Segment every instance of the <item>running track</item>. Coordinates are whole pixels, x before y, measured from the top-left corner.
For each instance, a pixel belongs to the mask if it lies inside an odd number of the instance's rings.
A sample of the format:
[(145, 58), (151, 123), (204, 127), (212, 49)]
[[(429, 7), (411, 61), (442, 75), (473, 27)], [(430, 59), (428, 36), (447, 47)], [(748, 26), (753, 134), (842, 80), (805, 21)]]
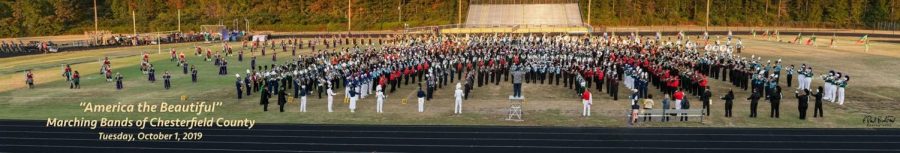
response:
[[(183, 152), (465, 152), (637, 152), (711, 152), (715, 153), (754, 152), (791, 152), (900, 152), (900, 129), (782, 129), (760, 128), (594, 128), (538, 127), (473, 126), (414, 126), (392, 125), (318, 125), (296, 124), (258, 124), (252, 130), (220, 128), (210, 129), (146, 129), (142, 131), (130, 128), (117, 128), (94, 130), (83, 128), (44, 128), (45, 121), (0, 120), (0, 152), (164, 152), (168, 153)], [(144, 133), (203, 131), (202, 141), (124, 142), (98, 140), (98, 131)]]

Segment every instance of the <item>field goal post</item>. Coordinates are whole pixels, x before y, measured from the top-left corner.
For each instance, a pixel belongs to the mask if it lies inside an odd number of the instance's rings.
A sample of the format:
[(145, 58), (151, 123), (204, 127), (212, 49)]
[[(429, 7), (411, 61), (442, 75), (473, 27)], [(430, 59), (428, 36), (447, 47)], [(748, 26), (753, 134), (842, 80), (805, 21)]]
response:
[(157, 45), (158, 50), (158, 54), (161, 54), (161, 50), (162, 38), (167, 37), (168, 35), (180, 33), (182, 32), (175, 30), (171, 31), (159, 31), (147, 33), (140, 34), (138, 35), (147, 38), (149, 38), (153, 44)]
[(220, 33), (224, 30), (227, 30), (227, 26), (219, 24), (217, 25), (201, 25), (200, 33), (201, 31), (206, 42), (206, 43), (210, 43), (212, 41), (220, 41), (223, 39), (223, 35)]
[(605, 28), (605, 32), (609, 32), (610, 37), (618, 35), (615, 33), (619, 33), (618, 37), (619, 36), (627, 36), (634, 32), (639, 32), (640, 29), (638, 28)]
[(112, 36), (112, 32), (107, 30), (100, 30), (96, 31), (85, 31), (84, 34), (87, 37), (88, 41), (88, 45), (95, 46), (99, 45), (103, 45), (107, 42), (105, 42), (106, 37), (108, 37)]

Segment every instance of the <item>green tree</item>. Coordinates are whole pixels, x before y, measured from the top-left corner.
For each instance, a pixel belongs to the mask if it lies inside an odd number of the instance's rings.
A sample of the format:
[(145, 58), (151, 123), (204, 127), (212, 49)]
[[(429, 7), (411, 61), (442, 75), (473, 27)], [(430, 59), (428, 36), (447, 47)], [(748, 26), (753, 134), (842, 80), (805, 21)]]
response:
[(868, 4), (869, 4), (863, 16), (863, 22), (867, 25), (871, 27), (873, 27), (880, 22), (885, 22), (885, 19), (887, 19), (887, 4), (885, 0), (869, 0)]
[(832, 0), (829, 5), (826, 5), (825, 13), (826, 19), (825, 21), (828, 22), (832, 23), (836, 25), (847, 25), (851, 20), (849, 16), (850, 16), (849, 9), (849, 1), (847, 0)]
[[(181, 10), (182, 30), (187, 32), (199, 30), (199, 25), (223, 24), (232, 28), (238, 24), (240, 29), (245, 29), (245, 18), (254, 30), (297, 31), (346, 30), (347, 0), (97, 0), (100, 30), (110, 30), (115, 33), (132, 33), (131, 12), (135, 11), (138, 32), (177, 30), (177, 10)], [(774, 25), (795, 26), (820, 26), (824, 21), (830, 26), (844, 27), (870, 28), (884, 22), (900, 22), (900, 0), (711, 0), (710, 17), (712, 26), (770, 26)], [(63, 34), (79, 34), (86, 30), (93, 30), (93, 0), (0, 0), (0, 37), (10, 37)], [(582, 17), (591, 16), (592, 24), (600, 26), (649, 25), (683, 25), (687, 24), (702, 25), (706, 22), (706, 0), (593, 0), (590, 6), (582, 0), (577, 3), (581, 7)], [(457, 20), (458, 0), (353, 0), (353, 30), (376, 30), (401, 28), (397, 7), (402, 7), (404, 23), (416, 26), (455, 24)], [(535, 1), (507, 0), (492, 0), (498, 3), (540, 3)], [(476, 0), (464, 0), (463, 10), (467, 11), (469, 4), (487, 2)], [(591, 15), (586, 14), (588, 6), (592, 9)]]

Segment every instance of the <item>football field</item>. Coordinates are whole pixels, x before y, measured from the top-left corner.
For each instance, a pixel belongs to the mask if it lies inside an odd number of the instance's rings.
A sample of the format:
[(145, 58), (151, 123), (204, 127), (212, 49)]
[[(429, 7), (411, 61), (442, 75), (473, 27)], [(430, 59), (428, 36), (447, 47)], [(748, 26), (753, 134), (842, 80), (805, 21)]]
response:
[[(277, 44), (278, 61), (272, 61), (271, 52), (265, 56), (247, 51), (243, 62), (237, 62), (237, 55), (228, 57), (228, 75), (217, 75), (217, 69), (213, 63), (193, 54), (195, 45), (215, 51), (222, 50), (222, 43), (182, 43), (162, 45), (162, 53), (158, 53), (157, 46), (127, 47), (0, 58), (0, 119), (44, 120), (48, 118), (68, 119), (77, 117), (92, 118), (142, 118), (146, 117), (189, 118), (196, 115), (188, 113), (85, 113), (78, 105), (83, 102), (98, 104), (114, 104), (159, 103), (186, 104), (200, 101), (224, 103), (214, 112), (197, 116), (203, 117), (248, 118), (264, 123), (368, 124), (435, 125), (489, 125), (586, 126), (612, 127), (627, 126), (625, 115), (629, 104), (624, 86), (620, 88), (619, 100), (615, 101), (607, 95), (594, 91), (594, 117), (580, 117), (581, 103), (573, 90), (554, 84), (523, 84), (523, 92), (526, 97), (524, 122), (506, 122), (507, 97), (512, 91), (511, 83), (501, 81), (499, 85), (476, 87), (464, 104), (463, 115), (452, 115), (452, 95), (455, 82), (436, 90), (434, 99), (426, 103), (426, 112), (417, 114), (414, 99), (415, 85), (411, 83), (388, 95), (383, 114), (375, 113), (374, 95), (360, 100), (357, 113), (350, 113), (342, 101), (343, 89), (336, 89), (335, 113), (327, 113), (324, 96), (320, 100), (315, 92), (309, 97), (308, 112), (300, 113), (297, 101), (288, 103), (283, 113), (279, 112), (274, 97), (267, 113), (262, 111), (258, 92), (239, 101), (235, 94), (235, 72), (243, 77), (250, 64), (250, 56), (257, 56), (257, 65), (284, 64), (291, 56), (290, 50), (283, 52)], [(749, 110), (748, 91), (735, 89), (736, 98), (733, 118), (724, 118), (723, 101), (713, 100), (711, 115), (702, 122), (647, 122), (637, 125), (651, 127), (825, 127), (830, 128), (867, 127), (863, 121), (866, 116), (898, 116), (900, 96), (900, 45), (892, 43), (872, 42), (870, 51), (866, 52), (864, 46), (851, 43), (858, 38), (839, 37), (840, 42), (836, 48), (827, 48), (827, 38), (820, 39), (817, 47), (762, 40), (744, 36), (745, 56), (762, 56), (764, 61), (782, 59), (786, 67), (791, 64), (799, 67), (800, 63), (812, 64), (817, 76), (831, 70), (843, 72), (852, 76), (846, 91), (846, 101), (843, 106), (826, 102), (825, 107), (826, 118), (812, 118), (812, 103), (809, 108), (807, 121), (797, 119), (797, 100), (793, 97), (796, 81), (793, 88), (785, 87), (784, 77), (780, 82), (784, 89), (780, 119), (768, 118), (769, 106), (767, 102), (760, 102), (760, 118), (748, 118)], [(183, 74), (175, 62), (170, 61), (168, 51), (171, 47), (184, 53), (190, 64), (196, 65), (199, 70), (199, 83), (191, 83), (190, 74)], [(114, 73), (118, 72), (125, 76), (124, 90), (115, 90), (115, 82), (107, 82), (99, 72), (103, 57), (110, 57)], [(157, 82), (152, 83), (138, 70), (142, 52), (152, 53), (150, 58), (157, 71)], [(71, 64), (73, 69), (82, 73), (81, 89), (71, 89), (61, 75), (64, 64)], [(729, 82), (709, 79), (714, 99), (720, 97), (733, 87)], [(24, 70), (34, 70), (36, 83), (35, 89), (28, 89), (24, 83)], [(164, 90), (161, 76), (166, 70), (172, 74), (172, 89)], [(662, 100), (659, 90), (650, 89), (658, 109)], [(701, 103), (697, 97), (690, 97), (692, 108), (701, 108)], [(823, 82), (816, 77), (812, 87), (820, 86)], [(240, 49), (240, 43), (231, 43), (236, 53)], [(299, 54), (310, 55), (311, 51), (305, 47)], [(403, 99), (408, 99), (410, 103), (402, 103)]]

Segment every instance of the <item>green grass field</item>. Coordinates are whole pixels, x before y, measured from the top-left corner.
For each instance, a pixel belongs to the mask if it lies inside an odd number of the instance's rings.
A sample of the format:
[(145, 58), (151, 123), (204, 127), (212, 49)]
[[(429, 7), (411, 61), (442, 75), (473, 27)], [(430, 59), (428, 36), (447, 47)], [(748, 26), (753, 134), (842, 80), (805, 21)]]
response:
[[(74, 117), (97, 118), (101, 117), (114, 118), (128, 117), (132, 119), (145, 117), (190, 118), (196, 115), (188, 113), (84, 113), (78, 105), (82, 102), (91, 102), (95, 104), (136, 103), (144, 102), (155, 103), (165, 102), (183, 104), (199, 101), (220, 101), (225, 104), (213, 113), (203, 114), (196, 117), (222, 117), (232, 119), (253, 119), (263, 123), (379, 124), (452, 125), (525, 125), (548, 126), (598, 126), (611, 127), (626, 126), (625, 112), (628, 104), (624, 89), (620, 94), (620, 100), (614, 101), (604, 94), (595, 92), (594, 116), (587, 118), (580, 117), (581, 104), (574, 92), (560, 85), (524, 84), (524, 94), (527, 98), (525, 109), (524, 122), (505, 122), (506, 97), (512, 89), (508, 82), (476, 88), (465, 103), (463, 115), (452, 115), (452, 87), (445, 87), (436, 91), (435, 100), (427, 102), (426, 113), (417, 113), (415, 103), (402, 104), (401, 99), (410, 98), (415, 89), (412, 84), (388, 95), (383, 114), (375, 113), (374, 96), (361, 100), (357, 113), (349, 113), (346, 104), (340, 102), (343, 90), (338, 88), (334, 113), (326, 112), (325, 99), (319, 99), (314, 95), (309, 98), (309, 112), (300, 114), (297, 102), (289, 103), (284, 113), (278, 112), (274, 100), (269, 112), (263, 112), (259, 102), (258, 93), (240, 100), (236, 99), (234, 85), (234, 72), (243, 74), (249, 66), (249, 56), (245, 56), (245, 62), (237, 62), (237, 56), (228, 57), (230, 75), (219, 76), (213, 64), (193, 55), (194, 46), (212, 47), (213, 51), (221, 50), (222, 44), (186, 43), (162, 46), (163, 54), (156, 54), (157, 46), (131, 47), (13, 57), (0, 59), (0, 110), (0, 119), (29, 119), (44, 120), (48, 118), (70, 119)], [(749, 102), (741, 99), (748, 97), (748, 92), (735, 90), (737, 98), (733, 118), (724, 118), (723, 101), (713, 100), (712, 115), (703, 122), (651, 122), (638, 125), (645, 127), (824, 127), (866, 127), (863, 121), (865, 115), (899, 115), (897, 103), (900, 96), (900, 72), (895, 71), (900, 62), (899, 44), (873, 43), (870, 52), (863, 52), (863, 46), (848, 43), (855, 39), (847, 37), (838, 48), (804, 46), (745, 38), (744, 43), (747, 48), (743, 55), (748, 56), (752, 54), (774, 60), (781, 57), (787, 64), (809, 63), (815, 66), (817, 75), (832, 69), (848, 73), (853, 77), (847, 91), (847, 103), (843, 106), (825, 102), (826, 118), (797, 119), (796, 101), (791, 88), (785, 88), (780, 119), (768, 119), (768, 103), (760, 103), (760, 118), (747, 118)], [(184, 51), (190, 64), (195, 64), (199, 69), (199, 83), (191, 83), (189, 74), (181, 74), (181, 68), (169, 60), (168, 49), (174, 47), (180, 52)], [(101, 64), (100, 59), (105, 56), (110, 56), (114, 70), (124, 75), (125, 90), (114, 90), (114, 82), (107, 82), (98, 72)], [(141, 51), (151, 52), (151, 61), (156, 67), (159, 82), (151, 83), (138, 70)], [(63, 64), (72, 64), (73, 69), (82, 72), (82, 89), (68, 89), (68, 85), (61, 76)], [(714, 97), (722, 96), (732, 86), (724, 81), (710, 80)], [(27, 89), (24, 84), (24, 72), (28, 68), (36, 72), (36, 89)], [(172, 73), (173, 89), (164, 90), (161, 75), (166, 71)], [(258, 57), (258, 65), (272, 65), (271, 56)], [(279, 62), (287, 61), (291, 53), (278, 50)], [(660, 96), (658, 90), (651, 89), (659, 109)], [(692, 108), (700, 108), (700, 104), (696, 97), (691, 97)], [(822, 85), (822, 80), (814, 80), (813, 86)], [(180, 96), (189, 96), (188, 100), (182, 101)], [(828, 45), (824, 38), (818, 42)], [(309, 50), (305, 49), (300, 53), (309, 54)], [(811, 118), (812, 112), (811, 106), (808, 112)]]

